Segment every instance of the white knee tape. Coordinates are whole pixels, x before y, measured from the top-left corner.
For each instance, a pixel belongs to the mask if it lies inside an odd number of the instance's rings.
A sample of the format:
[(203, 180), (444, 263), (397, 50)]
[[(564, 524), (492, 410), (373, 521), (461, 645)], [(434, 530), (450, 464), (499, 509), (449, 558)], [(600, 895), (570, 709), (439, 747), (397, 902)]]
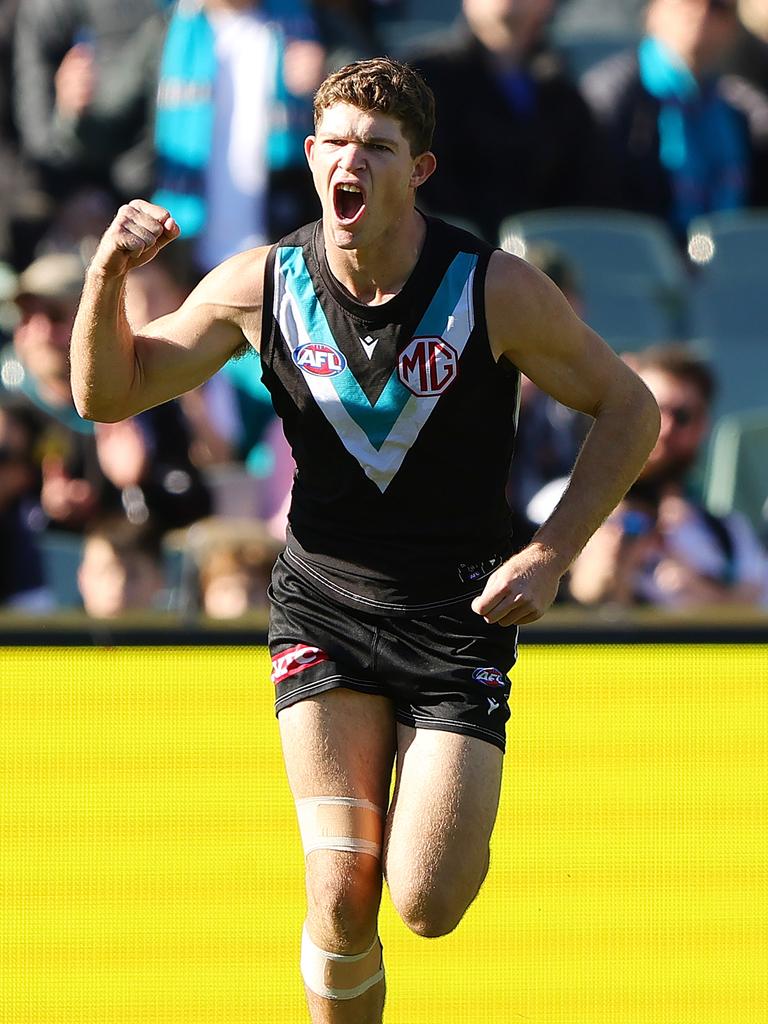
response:
[(305, 922), (302, 936), (301, 973), (308, 988), (321, 997), (336, 1000), (348, 1000), (360, 996), (384, 977), (381, 942), (377, 934), (370, 948), (361, 954), (345, 955), (331, 953), (321, 949), (312, 942)]
[(343, 797), (312, 797), (297, 800), (296, 804), (305, 856), (315, 849), (330, 849), (344, 852), (365, 853), (380, 859), (382, 844), (384, 811), (368, 800)]

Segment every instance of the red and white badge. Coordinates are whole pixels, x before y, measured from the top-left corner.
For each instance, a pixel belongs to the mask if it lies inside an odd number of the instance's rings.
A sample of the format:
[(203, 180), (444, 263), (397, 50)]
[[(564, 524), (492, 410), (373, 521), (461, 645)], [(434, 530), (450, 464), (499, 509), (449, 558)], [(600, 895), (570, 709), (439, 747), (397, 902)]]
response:
[(283, 651), (272, 657), (272, 671), (271, 676), (272, 682), (276, 685), (288, 678), (301, 672), (310, 667), (329, 660), (328, 655), (317, 647), (300, 644)]

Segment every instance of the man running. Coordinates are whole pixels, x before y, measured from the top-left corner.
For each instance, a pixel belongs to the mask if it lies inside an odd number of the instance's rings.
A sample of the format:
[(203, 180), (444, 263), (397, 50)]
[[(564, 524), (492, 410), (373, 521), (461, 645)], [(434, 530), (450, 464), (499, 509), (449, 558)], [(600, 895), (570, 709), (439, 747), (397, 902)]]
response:
[[(638, 474), (658, 434), (659, 410), (643, 383), (573, 312), (557, 288), (531, 266), (415, 209), (416, 190), (436, 169), (430, 147), (435, 113), (431, 93), (411, 68), (384, 58), (352, 64), (329, 76), (315, 95), (315, 135), (306, 140), (306, 153), (323, 209), (322, 219), (269, 246), (239, 254), (210, 272), (178, 310), (133, 333), (122, 311), (125, 275), (179, 235), (169, 211), (139, 200), (122, 207), (101, 241), (88, 273), (72, 342), (73, 391), (80, 414), (95, 420), (119, 420), (197, 386), (248, 344), (260, 350), (262, 371), (297, 461), (287, 545), (272, 578), (270, 639), (279, 729), (305, 853), (308, 909), (302, 938), (301, 969), (313, 1023), (379, 1024), (386, 987), (377, 923), (383, 876), (401, 919), (420, 936), (440, 936), (455, 928), (484, 880), (499, 797), (509, 692), (519, 625), (537, 620), (554, 600), (560, 577)], [(561, 402), (595, 418), (560, 505), (526, 548), (515, 555), (503, 490), (513, 445), (520, 371)], [(466, 188), (482, 190), (485, 167)], [(393, 762), (397, 786), (388, 802)]]

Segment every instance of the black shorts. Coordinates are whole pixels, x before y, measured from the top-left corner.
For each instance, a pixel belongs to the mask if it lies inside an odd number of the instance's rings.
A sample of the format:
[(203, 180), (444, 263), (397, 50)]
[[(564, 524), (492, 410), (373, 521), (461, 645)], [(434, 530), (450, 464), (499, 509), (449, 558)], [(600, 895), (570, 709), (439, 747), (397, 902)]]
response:
[(276, 713), (308, 697), (339, 687), (388, 697), (392, 701), (396, 720), (409, 726), (447, 731), (478, 737), (505, 750), (505, 726), (510, 716), (508, 702), (511, 685), (507, 675), (517, 658), (517, 628), (489, 624), (471, 609), (469, 600), (426, 615), (388, 619), (332, 602), (288, 565), (281, 554), (275, 566), (269, 591), (271, 606), (269, 638)]

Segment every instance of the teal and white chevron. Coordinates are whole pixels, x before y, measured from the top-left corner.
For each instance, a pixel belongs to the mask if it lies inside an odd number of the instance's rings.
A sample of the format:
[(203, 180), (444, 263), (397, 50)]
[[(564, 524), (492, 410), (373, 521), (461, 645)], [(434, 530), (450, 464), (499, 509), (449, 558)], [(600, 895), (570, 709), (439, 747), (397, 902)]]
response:
[[(396, 366), (377, 401), (371, 404), (348, 365), (341, 373), (331, 376), (320, 376), (305, 372), (304, 377), (316, 402), (347, 450), (358, 462), (365, 473), (383, 493), (391, 482), (441, 396), (415, 396), (400, 382)], [(274, 302), (273, 313), (291, 353), (311, 342), (323, 344), (340, 351), (316, 294), (300, 247), (281, 247), (275, 262)], [(474, 326), (472, 291), (477, 254), (458, 253), (446, 272), (416, 331), (415, 337), (438, 337), (450, 343), (460, 357)]]

